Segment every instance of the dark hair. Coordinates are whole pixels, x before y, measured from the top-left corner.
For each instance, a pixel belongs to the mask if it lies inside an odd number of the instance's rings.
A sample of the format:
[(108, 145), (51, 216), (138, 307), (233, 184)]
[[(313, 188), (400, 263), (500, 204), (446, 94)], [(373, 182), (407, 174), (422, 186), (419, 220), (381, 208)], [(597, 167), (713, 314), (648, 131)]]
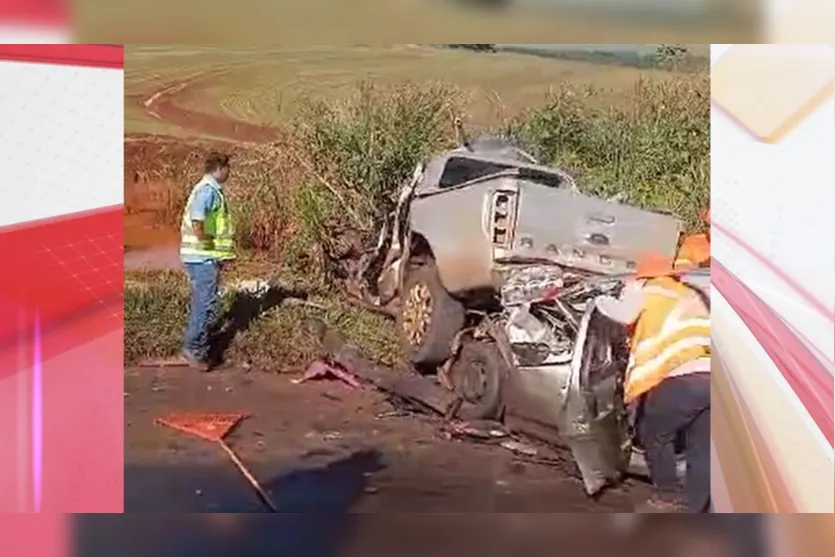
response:
[(212, 173), (229, 166), (230, 158), (228, 155), (221, 154), (216, 152), (212, 152), (207, 157), (205, 161), (205, 172), (208, 174)]

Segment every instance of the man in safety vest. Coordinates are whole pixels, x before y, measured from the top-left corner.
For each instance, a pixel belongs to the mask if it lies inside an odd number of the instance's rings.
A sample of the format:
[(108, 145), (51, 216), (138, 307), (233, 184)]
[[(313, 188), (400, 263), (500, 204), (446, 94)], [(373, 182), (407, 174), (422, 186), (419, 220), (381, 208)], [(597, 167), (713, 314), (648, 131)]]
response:
[[(680, 511), (703, 512), (709, 504), (710, 490), (710, 319), (708, 304), (697, 291), (679, 281), (670, 261), (659, 257), (648, 257), (639, 264), (635, 278), (628, 282), (619, 298), (601, 296), (596, 301), (596, 308), (607, 317), (631, 329), (630, 356), (624, 383), (624, 400), (634, 412), (638, 437), (644, 449), (654, 489), (653, 497), (638, 512), (676, 512)], [(682, 489), (677, 473), (676, 440), (682, 433), (686, 441), (685, 454), (687, 463), (686, 486)]]
[(698, 267), (709, 266), (710, 262), (710, 213), (707, 209), (702, 215), (702, 219), (706, 227), (705, 232), (686, 236), (678, 252), (675, 264), (676, 267)]
[(222, 264), (235, 258), (233, 250), (233, 230), (230, 213), (223, 187), (229, 175), (229, 156), (212, 152), (205, 161), (205, 175), (193, 188), (188, 198), (181, 223), (181, 241), (180, 254), (191, 285), (191, 299), (190, 314), (181, 353), (188, 363), (205, 371), (210, 370), (209, 331), (215, 318), (219, 300), (219, 282)]

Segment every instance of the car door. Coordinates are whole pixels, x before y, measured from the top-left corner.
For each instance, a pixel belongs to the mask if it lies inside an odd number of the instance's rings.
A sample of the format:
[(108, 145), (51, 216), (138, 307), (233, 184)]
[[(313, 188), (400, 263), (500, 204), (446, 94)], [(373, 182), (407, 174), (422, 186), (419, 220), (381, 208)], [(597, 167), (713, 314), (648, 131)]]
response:
[(628, 358), (628, 349), (623, 328), (600, 314), (591, 303), (580, 322), (571, 367), (571, 376), (566, 389), (561, 436), (570, 449), (583, 478), (586, 490), (589, 495), (595, 494), (608, 485), (619, 481), (629, 465), (632, 449), (628, 415), (624, 406), (622, 392), (624, 374)]

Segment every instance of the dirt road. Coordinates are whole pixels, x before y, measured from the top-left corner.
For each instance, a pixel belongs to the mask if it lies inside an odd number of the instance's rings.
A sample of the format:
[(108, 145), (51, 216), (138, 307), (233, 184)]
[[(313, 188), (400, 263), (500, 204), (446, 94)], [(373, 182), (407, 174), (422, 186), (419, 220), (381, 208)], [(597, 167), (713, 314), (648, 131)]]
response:
[(186, 101), (193, 92), (217, 77), (216, 73), (209, 72), (193, 78), (189, 81), (172, 84), (154, 92), (130, 96), (125, 100), (130, 103), (141, 104), (149, 115), (164, 122), (201, 135), (234, 141), (268, 142), (281, 140), (282, 135), (278, 129), (267, 126), (260, 126), (220, 114), (214, 114), (186, 108)]
[(442, 438), (439, 421), (424, 415), (402, 415), (377, 391), (351, 388), (339, 382), (291, 383), (289, 377), (230, 368), (206, 374), (184, 369), (130, 368), (125, 376), (125, 512), (264, 512), (264, 507), (218, 447), (154, 424), (154, 420), (171, 412), (197, 411), (218, 412), (240, 411), (252, 414), (230, 437), (231, 444), (265, 486), (283, 512), (627, 512), (647, 494), (646, 486), (636, 481), (606, 493), (597, 501), (588, 500), (568, 463), (549, 467), (522, 461), (503, 448)]
[[(125, 215), (125, 246), (131, 250), (125, 261), (126, 269), (161, 269), (176, 268), (179, 257), (177, 253), (179, 238), (178, 230), (161, 228), (157, 225), (151, 199), (145, 200), (148, 206), (138, 206), (136, 195), (132, 190), (138, 187), (136, 170), (130, 167), (130, 162), (140, 159), (152, 161), (161, 154), (154, 150), (159, 148), (152, 136), (126, 137), (126, 150), (130, 155), (125, 174), (125, 188), (132, 197), (133, 212)], [(278, 129), (264, 126), (258, 126), (223, 115), (190, 110), (182, 105), (194, 89), (212, 75), (168, 86), (159, 90), (126, 97), (126, 103), (140, 105), (150, 115), (169, 124), (199, 135), (215, 137), (218, 141), (259, 143), (281, 141), (282, 135)], [(188, 155), (190, 147), (184, 140), (177, 153), (184, 158)], [(144, 155), (136, 153), (148, 150)], [(182, 188), (189, 184), (177, 184)]]

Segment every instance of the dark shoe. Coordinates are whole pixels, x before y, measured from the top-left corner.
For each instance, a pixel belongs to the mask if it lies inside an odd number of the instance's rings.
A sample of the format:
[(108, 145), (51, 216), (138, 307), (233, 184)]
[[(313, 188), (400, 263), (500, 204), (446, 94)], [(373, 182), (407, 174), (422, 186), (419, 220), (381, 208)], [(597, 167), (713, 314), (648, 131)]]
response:
[(687, 513), (688, 507), (682, 498), (671, 495), (653, 495), (650, 499), (640, 505), (636, 506), (635, 513), (651, 514), (656, 513)]

